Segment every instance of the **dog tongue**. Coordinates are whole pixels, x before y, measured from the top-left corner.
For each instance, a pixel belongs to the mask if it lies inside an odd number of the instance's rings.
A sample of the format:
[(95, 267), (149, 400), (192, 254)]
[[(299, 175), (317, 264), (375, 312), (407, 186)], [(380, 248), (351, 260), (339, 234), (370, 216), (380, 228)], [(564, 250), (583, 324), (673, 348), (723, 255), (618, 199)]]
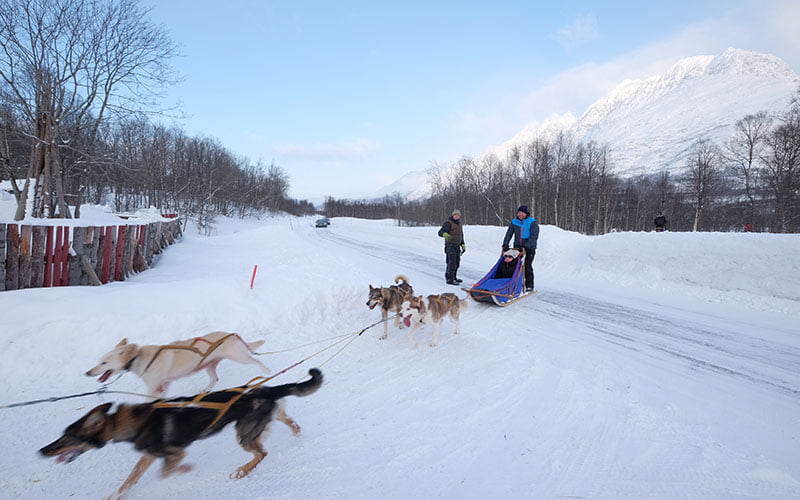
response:
[(410, 328), (410, 316), (407, 316), (403, 318), (403, 321), (406, 327)]
[(112, 373), (112, 371), (111, 370), (107, 370), (99, 377), (98, 381), (102, 383), (103, 382), (104, 382), (109, 378)]
[(68, 463), (75, 459), (78, 455), (78, 454), (80, 454), (73, 450), (69, 451), (67, 451), (59, 455), (56, 460), (56, 463), (61, 463), (63, 462)]

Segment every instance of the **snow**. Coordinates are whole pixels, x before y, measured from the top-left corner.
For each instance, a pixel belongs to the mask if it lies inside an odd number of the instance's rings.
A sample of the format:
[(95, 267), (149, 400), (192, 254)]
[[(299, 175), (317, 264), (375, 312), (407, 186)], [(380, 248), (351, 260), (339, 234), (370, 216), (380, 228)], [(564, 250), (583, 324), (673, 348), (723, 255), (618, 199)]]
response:
[[(247, 340), (265, 339), (262, 360), (275, 372), (306, 360), (269, 383), (278, 384), (304, 380), (309, 367), (320, 366), (326, 381), (318, 393), (302, 398), (287, 397), (287, 412), (303, 427), (299, 437), (277, 422), (264, 441), (269, 454), (248, 477), (234, 481), (227, 476), (252, 457), (235, 443), (233, 427), (189, 447), (187, 460), (195, 470), (162, 480), (153, 466), (130, 492), (129, 499), (207, 498), (440, 499), (531, 498), (800, 499), (800, 239), (800, 235), (737, 233), (617, 233), (590, 237), (543, 225), (535, 262), (537, 294), (504, 309), (473, 302), (462, 315), (461, 335), (452, 335), (452, 324), (445, 320), (438, 348), (429, 348), (430, 326), (416, 333), (421, 347), (411, 350), (406, 332), (389, 325), (389, 338), (379, 341), (380, 325), (355, 334), (381, 317), (365, 306), (369, 285), (389, 285), (397, 274), (406, 274), (418, 294), (461, 291), (444, 283), (444, 254), (435, 227), (398, 227), (392, 222), (334, 218), (329, 228), (314, 228), (314, 219), (283, 216), (252, 220), (221, 219), (210, 237), (191, 231), (159, 257), (153, 268), (124, 281), (97, 287), (71, 287), (0, 292), (0, 405), (92, 391), (102, 386), (84, 373), (122, 338), (141, 344), (161, 344), (218, 330), (238, 332)], [(2, 409), (3, 452), (0, 456), (0, 490), (5, 499), (101, 498), (117, 489), (139, 458), (130, 443), (113, 443), (61, 465), (36, 453), (92, 407), (106, 401), (142, 402), (134, 394), (108, 394)], [(468, 283), (477, 281), (496, 260), (505, 228), (465, 225), (467, 248), (459, 275)], [(261, 374), (253, 367), (226, 361), (220, 364), (218, 389), (242, 384)], [(206, 385), (205, 373), (174, 382), (170, 395), (193, 394)], [(128, 373), (109, 385), (110, 390), (141, 394), (144, 384)], [(112, 216), (99, 209), (85, 218)], [(259, 265), (252, 290), (249, 284), (255, 265)], [(344, 344), (333, 338), (352, 333)]]

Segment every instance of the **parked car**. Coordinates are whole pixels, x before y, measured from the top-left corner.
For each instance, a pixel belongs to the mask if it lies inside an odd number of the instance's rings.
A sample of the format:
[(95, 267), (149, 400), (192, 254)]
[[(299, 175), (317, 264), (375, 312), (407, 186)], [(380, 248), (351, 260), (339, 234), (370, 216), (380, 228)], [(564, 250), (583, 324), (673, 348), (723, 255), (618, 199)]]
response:
[(318, 228), (322, 227), (326, 227), (330, 225), (330, 221), (327, 217), (323, 217), (323, 218), (318, 219), (314, 225)]

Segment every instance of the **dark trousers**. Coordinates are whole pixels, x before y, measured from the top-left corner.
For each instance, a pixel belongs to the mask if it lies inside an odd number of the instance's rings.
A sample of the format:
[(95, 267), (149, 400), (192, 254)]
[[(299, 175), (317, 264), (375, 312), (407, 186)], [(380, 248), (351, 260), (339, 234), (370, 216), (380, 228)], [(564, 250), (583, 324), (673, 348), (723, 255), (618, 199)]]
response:
[(446, 244), (444, 249), (446, 257), (446, 268), (445, 277), (447, 281), (451, 281), (457, 279), (457, 272), (460, 265), (461, 250), (459, 245), (451, 244)]
[(534, 275), (532, 265), (535, 255), (536, 250), (534, 249), (532, 250), (526, 249), (524, 262), (524, 266), (525, 284), (526, 288), (534, 288)]

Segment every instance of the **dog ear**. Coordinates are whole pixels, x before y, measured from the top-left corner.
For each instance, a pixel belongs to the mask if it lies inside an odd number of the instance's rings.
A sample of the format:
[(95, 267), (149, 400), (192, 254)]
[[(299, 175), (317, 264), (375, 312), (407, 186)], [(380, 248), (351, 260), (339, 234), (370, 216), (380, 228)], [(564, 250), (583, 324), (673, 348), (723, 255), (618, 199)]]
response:
[(118, 347), (123, 346), (127, 344), (127, 338), (123, 338), (116, 347)]
[(105, 423), (107, 414), (113, 403), (105, 403), (94, 408), (85, 416), (84, 427), (93, 431), (99, 430)]
[(123, 349), (119, 353), (119, 355), (123, 365), (126, 365), (137, 356), (139, 348), (138, 344), (127, 344), (123, 346)]

